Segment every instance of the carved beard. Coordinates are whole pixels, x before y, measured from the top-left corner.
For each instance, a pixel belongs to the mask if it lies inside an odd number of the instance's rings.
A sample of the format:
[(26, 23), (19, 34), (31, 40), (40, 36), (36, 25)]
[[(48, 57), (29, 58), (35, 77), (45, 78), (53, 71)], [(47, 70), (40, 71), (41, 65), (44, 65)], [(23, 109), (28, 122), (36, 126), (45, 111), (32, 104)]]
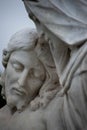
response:
[(19, 112), (23, 111), (26, 107), (30, 101), (30, 100), (24, 97), (23, 97), (16, 95), (10, 95), (7, 99), (7, 104), (11, 109), (15, 109), (14, 108)]

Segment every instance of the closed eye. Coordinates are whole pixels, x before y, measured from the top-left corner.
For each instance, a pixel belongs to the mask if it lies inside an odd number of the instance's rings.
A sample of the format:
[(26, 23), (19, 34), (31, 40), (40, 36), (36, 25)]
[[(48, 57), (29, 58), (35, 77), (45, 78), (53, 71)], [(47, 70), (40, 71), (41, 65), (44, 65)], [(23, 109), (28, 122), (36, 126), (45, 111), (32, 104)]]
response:
[(19, 72), (23, 71), (23, 66), (19, 64), (15, 63), (12, 64), (12, 65), (14, 69), (18, 72), (21, 71)]
[(22, 72), (24, 68), (24, 66), (19, 62), (15, 60), (16, 61), (12, 60), (11, 59), (11, 64), (13, 68), (14, 68), (16, 72)]

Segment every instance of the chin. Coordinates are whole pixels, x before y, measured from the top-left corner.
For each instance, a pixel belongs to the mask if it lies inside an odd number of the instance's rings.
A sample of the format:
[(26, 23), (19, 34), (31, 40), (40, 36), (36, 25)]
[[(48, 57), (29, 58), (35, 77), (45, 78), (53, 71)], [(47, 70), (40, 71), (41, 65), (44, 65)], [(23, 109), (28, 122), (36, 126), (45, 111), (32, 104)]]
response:
[(13, 96), (8, 96), (7, 99), (7, 104), (11, 109), (15, 109), (14, 108), (18, 111), (20, 112), (24, 110), (28, 104), (28, 102), (26, 98), (20, 97), (16, 95), (15, 96), (11, 95)]
[(29, 104), (25, 101), (21, 101), (16, 104), (16, 108), (18, 112), (22, 112), (27, 106)]

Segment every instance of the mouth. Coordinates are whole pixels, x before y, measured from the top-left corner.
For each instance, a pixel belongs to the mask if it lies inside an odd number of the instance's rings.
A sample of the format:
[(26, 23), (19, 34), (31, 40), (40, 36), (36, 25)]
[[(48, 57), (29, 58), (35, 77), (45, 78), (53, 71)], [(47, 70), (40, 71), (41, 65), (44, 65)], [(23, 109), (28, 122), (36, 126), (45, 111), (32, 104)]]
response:
[(12, 90), (14, 95), (15, 94), (16, 94), (21, 96), (26, 95), (26, 91), (23, 89), (15, 88), (15, 86)]

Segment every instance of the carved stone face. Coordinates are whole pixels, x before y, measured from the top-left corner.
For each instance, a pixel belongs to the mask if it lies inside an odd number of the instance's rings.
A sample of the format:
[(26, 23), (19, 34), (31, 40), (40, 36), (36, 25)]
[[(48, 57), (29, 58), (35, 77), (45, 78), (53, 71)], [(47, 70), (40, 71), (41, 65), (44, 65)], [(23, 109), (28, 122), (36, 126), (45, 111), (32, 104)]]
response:
[(36, 53), (33, 51), (29, 51), (17, 50), (19, 51), (14, 51), (11, 55), (9, 60), (8, 63), (6, 70), (5, 85), (5, 91), (7, 103), (11, 108), (15, 107), (19, 110), (23, 109), (23, 107), (25, 107), (37, 94), (39, 90), (43, 84), (43, 83), (45, 79), (45, 69), (43, 65), (37, 57)]

